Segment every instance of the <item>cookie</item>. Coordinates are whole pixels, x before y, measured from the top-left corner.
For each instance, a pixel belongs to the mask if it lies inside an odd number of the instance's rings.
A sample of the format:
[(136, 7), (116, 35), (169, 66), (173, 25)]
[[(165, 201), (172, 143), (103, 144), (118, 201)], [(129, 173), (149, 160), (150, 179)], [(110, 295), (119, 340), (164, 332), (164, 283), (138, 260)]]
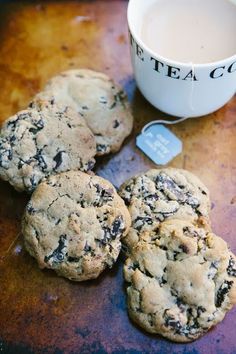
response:
[(40, 181), (45, 177), (52, 174), (73, 169), (86, 171), (91, 169), (95, 162), (94, 157), (96, 153), (96, 145), (95, 138), (82, 117), (76, 112), (68, 107), (60, 108), (52, 102), (42, 101), (38, 101), (34, 103), (34, 108), (22, 111), (7, 120), (3, 125), (0, 136), (0, 177), (4, 180), (8, 181), (16, 190), (21, 191), (25, 190), (29, 192), (33, 191)]
[(127, 181), (121, 186), (119, 194), (124, 200), (130, 211), (132, 222), (132, 226), (128, 235), (123, 240), (128, 249), (132, 248), (139, 240), (139, 235), (144, 231), (151, 230), (157, 226), (166, 219), (176, 218), (178, 219), (197, 220), (201, 224), (210, 224), (209, 217), (210, 204), (209, 193), (207, 189), (199, 179), (191, 173), (185, 170), (172, 168), (166, 168), (164, 169), (154, 169), (134, 177)]
[(130, 224), (130, 217), (127, 209), (123, 201), (118, 195), (112, 184), (100, 177), (89, 175), (79, 171), (71, 171), (52, 176), (38, 185), (28, 203), (23, 220), (22, 230), (24, 237), (25, 246), (31, 255), (36, 258), (40, 267), (53, 269), (60, 275), (75, 281), (82, 281), (97, 278), (102, 271), (107, 267), (111, 268), (116, 261), (121, 249), (120, 239), (127, 234)]
[(226, 243), (219, 237), (186, 221), (176, 220), (169, 220), (162, 223), (160, 227), (141, 237), (141, 241), (133, 248), (131, 256), (127, 259), (124, 269), (125, 280), (129, 283), (127, 290), (129, 315), (136, 323), (148, 332), (159, 334), (173, 341), (182, 342), (190, 342), (201, 336), (213, 326), (222, 321), (226, 313), (236, 302), (236, 257), (229, 251)]
[(95, 136), (97, 145), (97, 155), (103, 155), (114, 152), (119, 150), (124, 140), (131, 132), (133, 124), (133, 119), (128, 101), (126, 95), (123, 90), (110, 79), (107, 75), (90, 70), (84, 69), (78, 70), (71, 70), (64, 72), (53, 78), (48, 82), (43, 92), (40, 93), (36, 96), (48, 100), (53, 100), (63, 106), (69, 106), (78, 111), (83, 116), (92, 132)]

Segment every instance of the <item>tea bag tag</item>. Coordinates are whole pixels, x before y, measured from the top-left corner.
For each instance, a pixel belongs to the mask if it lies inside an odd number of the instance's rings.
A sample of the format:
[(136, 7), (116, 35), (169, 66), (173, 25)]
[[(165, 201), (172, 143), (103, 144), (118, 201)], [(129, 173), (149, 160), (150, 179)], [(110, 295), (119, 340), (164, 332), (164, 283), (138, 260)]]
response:
[(141, 133), (136, 139), (136, 143), (137, 147), (145, 153), (152, 161), (158, 165), (164, 165), (171, 161), (175, 157), (182, 152), (182, 141), (173, 134), (170, 130), (160, 123), (169, 124), (175, 124), (183, 121), (189, 118), (185, 117), (174, 121), (159, 120), (150, 122), (143, 128)]

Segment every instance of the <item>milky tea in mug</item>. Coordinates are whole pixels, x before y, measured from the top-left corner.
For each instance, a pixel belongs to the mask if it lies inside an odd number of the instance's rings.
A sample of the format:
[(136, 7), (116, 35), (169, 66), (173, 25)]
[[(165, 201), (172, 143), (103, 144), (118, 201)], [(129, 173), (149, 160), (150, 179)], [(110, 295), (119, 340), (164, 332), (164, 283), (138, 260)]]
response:
[(236, 54), (236, 5), (232, 2), (235, 0), (157, 0), (147, 9), (144, 15), (141, 31), (141, 38), (146, 45), (155, 53), (167, 58), (184, 63), (192, 62), (196, 64), (207, 63), (221, 60)]
[(137, 85), (146, 99), (158, 109), (170, 115), (181, 117), (197, 117), (212, 113), (227, 103), (234, 95), (236, 91), (236, 0), (129, 0), (128, 11), (128, 23), (130, 34), (131, 58)]

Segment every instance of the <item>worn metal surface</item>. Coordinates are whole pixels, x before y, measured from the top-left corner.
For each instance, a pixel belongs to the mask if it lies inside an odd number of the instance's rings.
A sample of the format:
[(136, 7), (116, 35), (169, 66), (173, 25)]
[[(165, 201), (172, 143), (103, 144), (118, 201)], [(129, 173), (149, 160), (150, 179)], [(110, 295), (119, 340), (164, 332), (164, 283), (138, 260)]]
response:
[[(236, 309), (232, 310), (221, 324), (209, 332), (206, 336), (191, 344), (184, 345), (171, 343), (157, 336), (147, 335), (129, 321), (126, 310), (124, 285), (122, 275), (122, 259), (117, 263), (112, 271), (107, 271), (96, 281), (76, 284), (58, 277), (52, 272), (39, 270), (35, 261), (22, 249), (22, 238), (19, 234), (21, 216), (28, 196), (16, 193), (8, 184), (0, 182), (0, 352), (8, 353), (177, 353), (236, 354)], [(164, 116), (148, 104), (135, 87), (130, 62), (126, 23), (126, 1), (42, 1), (34, 2), (15, 1), (12, 5), (0, 4), (0, 117), (1, 121), (18, 110), (25, 107), (31, 96), (38, 91), (49, 77), (62, 70), (79, 67), (86, 67), (107, 72), (125, 87), (132, 102), (135, 119), (135, 129), (133, 135), (127, 139), (121, 152), (98, 161), (97, 172), (118, 186), (129, 176), (154, 166), (134, 145), (135, 137), (145, 123), (152, 119)], [(228, 241), (233, 251), (236, 251), (236, 96), (225, 107), (213, 114), (203, 118), (190, 120), (171, 128), (184, 143), (183, 153), (173, 160), (169, 165), (188, 169), (201, 177), (211, 191), (212, 201), (212, 222), (214, 231)]]

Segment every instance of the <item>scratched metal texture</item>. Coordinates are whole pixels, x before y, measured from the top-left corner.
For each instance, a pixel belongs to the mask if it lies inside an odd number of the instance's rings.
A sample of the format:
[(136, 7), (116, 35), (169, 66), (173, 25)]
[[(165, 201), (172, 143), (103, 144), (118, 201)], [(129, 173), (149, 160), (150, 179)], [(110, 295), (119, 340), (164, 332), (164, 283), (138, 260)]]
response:
[[(122, 275), (122, 256), (111, 271), (106, 271), (98, 280), (81, 283), (73, 283), (58, 277), (52, 271), (40, 271), (35, 262), (24, 250), (20, 233), (21, 216), (29, 196), (15, 192), (8, 184), (0, 182), (0, 353), (110, 353), (119, 354), (154, 353), (231, 354), (236, 353), (236, 309), (232, 310), (226, 317), (223, 322), (198, 341), (185, 345), (172, 343), (158, 336), (146, 334), (130, 321), (126, 312), (125, 287)], [(125, 87), (131, 100), (135, 119), (134, 133), (128, 138), (120, 152), (97, 161), (96, 172), (111, 181), (117, 187), (127, 178), (134, 174), (155, 166), (135, 146), (135, 138), (144, 124), (151, 120), (165, 117), (162, 113), (156, 110), (144, 99), (135, 86), (130, 62), (126, 20), (127, 1), (38, 1), (27, 2), (20, 1), (0, 2), (0, 116), (1, 122), (16, 111), (25, 107), (32, 96), (41, 89), (48, 78), (63, 70), (84, 67), (106, 72)], [(183, 152), (171, 162), (170, 166), (185, 168), (195, 173), (201, 178), (210, 189), (212, 201), (212, 225), (215, 232), (224, 238), (236, 253), (236, 96), (226, 106), (214, 114), (198, 119), (193, 119), (170, 128), (183, 142)]]

